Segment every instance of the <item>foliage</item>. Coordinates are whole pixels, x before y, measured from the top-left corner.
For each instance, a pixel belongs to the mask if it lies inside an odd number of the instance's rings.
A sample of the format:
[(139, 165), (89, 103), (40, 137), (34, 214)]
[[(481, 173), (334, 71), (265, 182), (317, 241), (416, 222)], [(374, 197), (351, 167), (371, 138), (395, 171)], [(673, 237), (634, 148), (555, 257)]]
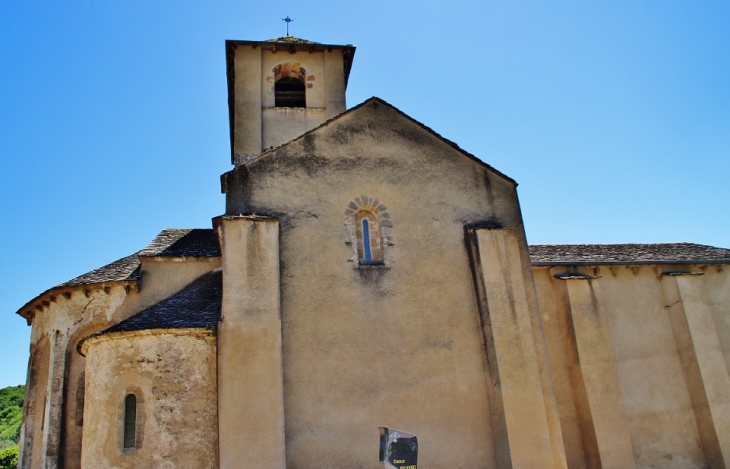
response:
[(0, 469), (16, 469), (18, 464), (19, 446), (12, 446), (4, 449), (0, 449)]
[[(25, 390), (25, 386), (21, 385), (17, 386), (0, 389), (0, 448), (11, 447), (16, 446), (18, 442), (20, 429), (22, 418), (22, 409)], [(4, 448), (0, 454), (5, 454)], [(0, 468), (5, 467), (0, 464)]]

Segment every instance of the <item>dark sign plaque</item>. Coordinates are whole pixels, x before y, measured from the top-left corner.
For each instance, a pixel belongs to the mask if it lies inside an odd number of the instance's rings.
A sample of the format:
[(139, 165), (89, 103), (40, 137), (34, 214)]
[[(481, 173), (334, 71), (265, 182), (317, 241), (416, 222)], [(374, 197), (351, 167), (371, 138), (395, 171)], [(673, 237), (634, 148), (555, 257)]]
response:
[(384, 463), (385, 469), (417, 469), (418, 442), (415, 434), (410, 433), (385, 427), (379, 427), (380, 433), (380, 443), (379, 460)]

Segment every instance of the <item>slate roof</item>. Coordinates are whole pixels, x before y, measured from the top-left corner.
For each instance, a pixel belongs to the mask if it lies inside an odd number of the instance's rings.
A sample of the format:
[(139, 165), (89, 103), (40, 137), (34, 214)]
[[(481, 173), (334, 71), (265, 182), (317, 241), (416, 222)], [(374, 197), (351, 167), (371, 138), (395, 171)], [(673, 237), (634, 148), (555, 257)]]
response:
[(616, 264), (660, 264), (715, 263), (730, 263), (730, 249), (721, 248), (691, 243), (661, 243), (657, 244), (577, 244), (555, 245), (529, 245), (530, 257), (533, 265)]
[(222, 295), (222, 271), (218, 269), (203, 275), (173, 295), (101, 332), (97, 335), (120, 332), (155, 329), (190, 328), (210, 326), (215, 326), (220, 319)]
[(216, 231), (212, 229), (165, 229), (142, 250), (138, 254), (139, 256), (170, 257), (221, 257)]
[(99, 283), (128, 280), (136, 280), (141, 277), (140, 268), (140, 263), (137, 255), (134, 254), (115, 261), (107, 265), (84, 274), (59, 285), (53, 288), (77, 286)]
[(222, 298), (222, 271), (218, 269), (201, 276), (173, 295), (105, 330), (85, 338), (79, 342), (77, 349), (81, 350), (83, 343), (90, 338), (113, 333), (145, 330), (164, 329), (174, 329), (216, 327), (220, 318)]
[(112, 282), (136, 282), (141, 278), (140, 257), (221, 257), (216, 231), (212, 229), (165, 229), (156, 236), (144, 250), (118, 260), (53, 287), (45, 291), (19, 309), (17, 313), (30, 321), (34, 313), (33, 308), (40, 304), (50, 296), (74, 287), (107, 283)]

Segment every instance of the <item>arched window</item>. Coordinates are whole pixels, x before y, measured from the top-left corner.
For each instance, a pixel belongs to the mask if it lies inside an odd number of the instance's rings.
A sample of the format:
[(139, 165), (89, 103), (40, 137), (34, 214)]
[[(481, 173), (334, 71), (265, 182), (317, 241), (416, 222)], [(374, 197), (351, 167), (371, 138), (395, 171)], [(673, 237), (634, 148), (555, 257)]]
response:
[(359, 262), (363, 265), (372, 264), (382, 264), (383, 260), (382, 258), (381, 237), (378, 216), (372, 211), (365, 209), (361, 209), (356, 214), (356, 232)]
[(275, 82), (275, 107), (297, 107), (302, 108), (306, 107), (306, 92), (304, 82), (297, 78), (293, 77), (283, 77)]
[(388, 207), (375, 197), (363, 195), (356, 197), (348, 203), (344, 214), (345, 236), (345, 242), (351, 249), (347, 261), (355, 264), (356, 268), (366, 268), (377, 267), (390, 268), (394, 266), (393, 253), (391, 247), (394, 246), (393, 235), (393, 222)]
[(125, 397), (124, 404), (124, 415), (123, 438), (123, 448), (136, 448), (136, 428), (137, 400), (135, 394), (129, 394)]

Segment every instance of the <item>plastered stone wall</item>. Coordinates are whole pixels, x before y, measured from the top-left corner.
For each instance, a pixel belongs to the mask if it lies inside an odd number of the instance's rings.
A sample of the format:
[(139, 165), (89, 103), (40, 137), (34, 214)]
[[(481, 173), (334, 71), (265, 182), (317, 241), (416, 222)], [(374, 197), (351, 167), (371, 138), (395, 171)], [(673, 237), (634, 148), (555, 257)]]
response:
[[(60, 464), (64, 454), (63, 444), (66, 439), (62, 429), (66, 426), (64, 420), (69, 418), (64, 412), (65, 401), (79, 397), (68, 395), (76, 390), (66, 389), (67, 375), (76, 380), (82, 369), (77, 366), (71, 367), (75, 344), (71, 342), (80, 339), (76, 332), (87, 330), (93, 332), (113, 324), (112, 315), (124, 301), (128, 293), (122, 285), (112, 285), (105, 288), (98, 286), (57, 295), (34, 318), (31, 334), (31, 362), (36, 359), (35, 355), (44, 350), (49, 364), (34, 378), (30, 372), (27, 393), (37, 396), (46, 395), (44, 405), (35, 406), (26, 414), (25, 440), (31, 439), (33, 443), (24, 445), (21, 461), (21, 467), (54, 467)], [(27, 423), (33, 421), (44, 421), (42, 441), (32, 434), (40, 428), (35, 424), (35, 430), (31, 430)], [(75, 448), (79, 441), (71, 434), (68, 440)], [(74, 449), (70, 449), (69, 458), (73, 458)], [(41, 348), (36, 345), (43, 343), (47, 344)]]
[(22, 467), (37, 467), (42, 464), (54, 466), (62, 464), (67, 468), (79, 467), (80, 459), (81, 437), (83, 421), (81, 408), (85, 394), (79, 383), (85, 371), (85, 359), (76, 352), (78, 341), (87, 336), (104, 329), (175, 293), (198, 277), (220, 266), (220, 259), (150, 259), (143, 261), (142, 274), (139, 289), (115, 283), (80, 286), (57, 293), (34, 317), (31, 334), (31, 362), (37, 354), (43, 352), (48, 362), (35, 379), (29, 373), (27, 395), (46, 397), (45, 405), (34, 406), (26, 412), (25, 422), (44, 421), (42, 437), (33, 434), (39, 431), (39, 425), (26, 424), (23, 430), (24, 445), (21, 460)]
[[(86, 367), (86, 396), (82, 459), (82, 467), (107, 468), (218, 468), (217, 441), (216, 341), (207, 330), (173, 330), (173, 331), (128, 333), (106, 336), (88, 342)], [(137, 448), (122, 449), (123, 400), (130, 391), (137, 395)]]
[(123, 304), (113, 313), (113, 321), (118, 322), (131, 316), (144, 309), (153, 305), (177, 292), (201, 276), (212, 271), (221, 266), (221, 258), (141, 258), (141, 265), (142, 277), (140, 281), (139, 294), (129, 294)]
[(613, 274), (608, 272), (600, 279), (605, 295), (606, 307), (625, 411), (633, 444), (637, 467), (649, 467), (657, 461), (663, 461), (664, 467), (686, 468), (691, 467), (702, 467), (704, 457), (699, 444), (699, 438), (693, 410), (683, 373), (661, 285), (654, 268), (646, 267), (635, 274), (629, 269), (619, 269)]
[(85, 397), (85, 357), (78, 353), (77, 346), (80, 340), (90, 335), (100, 331), (108, 327), (108, 323), (101, 321), (94, 321), (79, 328), (69, 339), (66, 354), (66, 371), (64, 377), (64, 387), (63, 420), (61, 428), (62, 435), (61, 442), (62, 449), (60, 458), (63, 462), (63, 469), (77, 469), (81, 467), (81, 455), (84, 405)]
[(578, 356), (567, 294), (566, 282), (553, 278), (550, 269), (535, 268), (534, 274), (550, 364), (550, 368), (559, 412), (561, 428), (568, 467), (577, 469), (601, 467), (595, 435)]
[(722, 349), (728, 373), (730, 373), (730, 266), (722, 266), (718, 267), (710, 267), (706, 270), (707, 274), (703, 279), (706, 284), (705, 290), (708, 296), (707, 302), (711, 309), (713, 315), (714, 323)]
[(32, 347), (33, 354), (30, 363), (28, 381), (25, 398), (21, 448), (19, 463), (20, 468), (40, 467), (43, 459), (43, 440), (46, 428), (45, 417), (46, 404), (48, 396), (50, 348), (49, 342), (45, 337)]
[[(419, 459), (426, 468), (496, 467), (491, 426), (484, 349), (464, 235), (464, 224), (487, 220), (495, 225), (515, 229), (520, 243), (525, 241), (514, 183), (481, 166), (384, 105), (372, 103), (271, 154), (252, 161), (226, 176), (228, 214), (257, 213), (274, 215), (280, 219), (281, 298), (287, 467), (380, 467), (375, 456), (379, 424), (417, 433), (421, 447)], [(353, 246), (349, 244), (344, 210), (358, 196), (375, 197), (389, 208), (392, 240), (388, 254), (391, 264), (381, 267), (360, 267), (353, 257)], [(526, 279), (531, 277), (528, 259), (522, 259), (527, 268)]]
[[(284, 48), (274, 51), (248, 45), (237, 45), (234, 54), (235, 58), (234, 73), (235, 116), (233, 126), (235, 163), (239, 164), (254, 157), (263, 151), (286, 142), (317, 126), (346, 109), (345, 96), (345, 82), (342, 50), (337, 49), (320, 51), (298, 51), (292, 54)], [(278, 70), (293, 69), (304, 72), (293, 74), (298, 78), (302, 78), (305, 86), (306, 108), (276, 108), (274, 88)]]
[(223, 269), (223, 300), (218, 331), (218, 359), (219, 369), (218, 402), (221, 409), (226, 409), (219, 418), (220, 463), (222, 467), (235, 467), (241, 469), (256, 469), (262, 467), (286, 467), (285, 444), (280, 297), (279, 224), (276, 219), (261, 217), (224, 217), (220, 225), (221, 248), (225, 259)]
[[(609, 457), (604, 453), (619, 430), (608, 437), (599, 434), (609, 417), (597, 404), (591, 393), (590, 379), (599, 381), (601, 391), (598, 395), (605, 403), (613, 385), (619, 390), (619, 403), (613, 411), (613, 415), (622, 415), (633, 455), (632, 462), (638, 468), (684, 468), (723, 467), (721, 448), (723, 441), (721, 430), (707, 427), (723, 426), (724, 417), (714, 423), (697, 394), (705, 394), (706, 378), (694, 371), (703, 366), (701, 354), (693, 352), (686, 358), (690, 350), (705, 345), (688, 343), (696, 339), (687, 328), (687, 315), (696, 315), (687, 304), (680, 311), (683, 299), (677, 290), (675, 298), (665, 282), (677, 282), (661, 273), (679, 271), (705, 274), (678, 277), (697, 286), (706, 296), (695, 299), (711, 311), (717, 338), (725, 351), (727, 346), (727, 328), (730, 305), (727, 292), (728, 277), (721, 266), (622, 266), (533, 268), (547, 342), (552, 374), (560, 411), (561, 425), (570, 467), (598, 467), (599, 459), (605, 469)], [(592, 283), (599, 293), (600, 307), (593, 312), (603, 316), (608, 328), (608, 343), (594, 344), (594, 348), (606, 347), (616, 374), (604, 373), (598, 379), (585, 370), (585, 357), (579, 356), (580, 342), (586, 326), (579, 326), (574, 300), (568, 292), (570, 282)], [(553, 275), (573, 270), (596, 278), (590, 280), (559, 280)], [(728, 371), (724, 362), (720, 370), (713, 368), (713, 382)], [(717, 404), (713, 412), (723, 409), (722, 404)]]

